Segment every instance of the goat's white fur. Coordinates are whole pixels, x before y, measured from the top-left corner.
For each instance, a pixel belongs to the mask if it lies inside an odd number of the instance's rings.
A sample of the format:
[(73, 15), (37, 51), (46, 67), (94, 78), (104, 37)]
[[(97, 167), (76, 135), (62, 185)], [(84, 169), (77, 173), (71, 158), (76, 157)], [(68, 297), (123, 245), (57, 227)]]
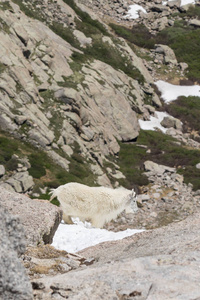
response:
[(82, 221), (86, 220), (91, 222), (92, 226), (101, 228), (105, 223), (110, 221), (115, 218), (125, 209), (127, 213), (134, 212), (133, 207), (136, 208), (136, 203), (135, 192), (122, 188), (115, 189), (104, 187), (89, 187), (85, 185), (73, 182), (61, 186), (51, 191), (51, 196), (50, 201), (55, 197), (57, 197), (63, 211), (63, 220), (67, 223), (72, 223), (71, 217), (78, 217)]

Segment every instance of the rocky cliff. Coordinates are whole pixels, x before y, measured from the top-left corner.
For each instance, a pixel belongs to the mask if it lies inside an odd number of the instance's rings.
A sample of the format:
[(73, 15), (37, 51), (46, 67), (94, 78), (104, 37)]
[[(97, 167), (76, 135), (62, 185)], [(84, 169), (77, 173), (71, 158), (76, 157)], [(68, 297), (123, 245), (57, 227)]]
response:
[[(110, 181), (102, 169), (107, 156), (119, 153), (119, 141), (129, 142), (135, 139), (139, 133), (137, 114), (149, 114), (144, 100), (147, 94), (151, 96), (152, 105), (160, 106), (160, 101), (151, 87), (153, 80), (142, 60), (138, 57), (124, 40), (115, 38), (106, 26), (90, 16), (73, 3), (72, 7), (61, 1), (51, 2), (32, 1), (32, 3), (17, 1), (2, 1), (0, 9), (1, 30), (0, 85), (1, 109), (0, 126), (3, 131), (7, 131), (19, 139), (41, 149), (67, 172), (70, 168), (70, 158), (78, 147), (82, 157), (89, 166), (90, 172), (96, 175), (98, 184), (110, 185)], [(21, 190), (27, 191), (29, 187)]]
[[(185, 75), (183, 63), (178, 63), (174, 53), (168, 46), (159, 44), (149, 51), (140, 48), (120, 37), (119, 30), (109, 22), (119, 22), (128, 26), (145, 25), (150, 33), (152, 26), (147, 26), (160, 18), (167, 18), (168, 22), (163, 28), (172, 26), (179, 17), (173, 14), (187, 11), (187, 7), (182, 7), (178, 1), (172, 5), (162, 5), (160, 0), (153, 4), (146, 1), (141, 3), (145, 8), (147, 13), (134, 20), (124, 16), (129, 4), (118, 2), (107, 1), (104, 7), (101, 2), (67, 1), (26, 1), (14, 0), (12, 1), (1, 1), (0, 10), (1, 31), (0, 86), (1, 107), (0, 124), (2, 140), (1, 144), (10, 147), (9, 155), (2, 152), (1, 164), (5, 169), (1, 176), (1, 181), (6, 188), (19, 192), (32, 192), (36, 197), (41, 194), (41, 188), (54, 187), (67, 181), (80, 181), (90, 185), (119, 185), (126, 174), (122, 174), (117, 158), (120, 151), (120, 143), (130, 143), (137, 139), (140, 129), (137, 118), (148, 119), (155, 109), (161, 106), (160, 99), (152, 87), (155, 78), (164, 77), (163, 73), (174, 75), (178, 78)], [(112, 12), (109, 19), (103, 18), (106, 23), (102, 21), (101, 14), (106, 8), (107, 16)], [(19, 144), (15, 150), (13, 143)], [(9, 132), (9, 140), (5, 139)], [(38, 148), (44, 153), (39, 154)], [(25, 145), (31, 145), (28, 150)], [(36, 181), (44, 176), (43, 180)]]
[[(167, 160), (170, 167), (180, 168), (186, 182), (196, 183), (197, 170), (192, 180), (189, 174), (190, 161), (186, 158), (188, 154), (181, 150), (186, 146), (199, 149), (198, 134), (194, 138), (191, 120), (184, 120), (183, 125), (177, 120), (170, 123), (166, 121), (164, 126), (169, 127), (168, 134), (180, 143), (176, 151), (186, 153), (184, 157), (176, 161), (163, 158), (170, 148), (160, 150), (165, 155), (154, 155), (154, 144), (158, 142), (156, 134), (151, 140), (150, 135), (141, 132), (138, 119), (147, 120), (158, 109), (165, 109), (153, 84), (156, 79), (165, 79), (172, 82), (179, 82), (184, 79), (198, 80), (197, 67), (187, 56), (182, 57), (178, 51), (176, 40), (188, 35), (188, 39), (193, 39), (199, 31), (198, 26), (194, 28), (192, 24), (198, 17), (199, 5), (183, 6), (180, 1), (170, 2), (166, 5), (160, 1), (144, 1), (140, 4), (146, 9), (143, 14), (139, 10), (137, 19), (133, 19), (126, 15), (130, 3), (106, 1), (105, 5), (100, 1), (35, 1), (30, 2), (17, 0), (0, 2), (0, 23), (1, 27), (0, 86), (1, 107), (0, 122), (1, 133), (0, 140), (1, 145), (0, 156), (0, 183), (7, 189), (21, 193), (27, 192), (36, 197), (47, 197), (48, 189), (70, 181), (78, 181), (90, 185), (125, 186), (132, 189), (134, 183), (141, 186), (149, 182), (142, 174), (142, 166), (145, 160), (152, 160), (162, 164)], [(154, 28), (152, 24), (163, 18), (168, 20), (163, 28)], [(137, 150), (141, 143), (148, 151)], [(198, 42), (194, 41), (194, 51), (198, 52)], [(180, 114), (172, 110), (172, 114), (181, 118)], [(197, 55), (192, 53), (191, 57), (195, 60)], [(176, 30), (181, 33), (176, 37)], [(127, 160), (129, 156), (131, 169)], [(159, 138), (166, 139), (161, 134)], [(175, 53), (169, 46), (174, 47)], [(181, 59), (187, 59), (187, 63)], [(133, 155), (128, 154), (132, 150)], [(197, 183), (194, 189), (198, 189)]]

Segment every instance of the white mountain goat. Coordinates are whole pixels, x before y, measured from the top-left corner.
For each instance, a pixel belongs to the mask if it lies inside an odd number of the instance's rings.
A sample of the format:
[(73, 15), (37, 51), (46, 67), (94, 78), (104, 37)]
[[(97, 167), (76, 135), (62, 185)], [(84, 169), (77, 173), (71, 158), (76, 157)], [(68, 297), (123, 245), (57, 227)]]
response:
[(50, 192), (51, 196), (50, 201), (55, 197), (57, 197), (63, 211), (63, 219), (65, 223), (72, 223), (71, 217), (78, 217), (82, 221), (86, 220), (91, 222), (92, 226), (102, 228), (106, 222), (108, 222), (116, 218), (124, 209), (128, 213), (134, 213), (137, 209), (136, 199), (134, 190), (131, 191), (123, 188), (114, 189), (105, 187), (89, 187), (85, 185), (73, 182), (71, 182), (54, 189)]

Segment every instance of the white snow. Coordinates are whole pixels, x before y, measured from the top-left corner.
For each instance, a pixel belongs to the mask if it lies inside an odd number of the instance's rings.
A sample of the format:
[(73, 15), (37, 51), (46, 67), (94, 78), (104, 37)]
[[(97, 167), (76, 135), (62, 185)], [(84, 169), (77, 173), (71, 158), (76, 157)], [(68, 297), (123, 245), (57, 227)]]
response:
[(165, 116), (169, 116), (170, 115), (165, 112), (160, 112), (156, 111), (155, 114), (155, 116), (150, 116), (150, 120), (149, 121), (139, 120), (139, 124), (141, 128), (141, 129), (146, 130), (151, 130), (155, 131), (157, 127), (158, 128), (163, 132), (165, 133), (167, 130), (168, 129), (164, 127), (160, 124), (163, 119)]
[[(196, 96), (200, 97), (200, 87), (199, 85), (187, 86), (174, 85), (161, 80), (158, 81), (154, 83), (158, 88), (164, 101), (168, 103), (175, 100), (180, 96), (187, 96), (185, 97), (192, 96)], [(150, 120), (149, 121), (139, 120), (139, 122), (141, 129), (146, 130), (156, 130), (156, 128), (158, 128), (164, 133), (168, 130), (165, 128), (160, 124), (163, 119), (165, 116), (169, 116), (170, 115), (165, 112), (160, 112), (156, 111), (154, 116), (150, 116)]]
[[(181, 6), (183, 6), (189, 4), (195, 4), (195, 0), (181, 0)], [(173, 1), (175, 0), (172, 0), (168, 1), (163, 1), (162, 4), (165, 5), (167, 4), (167, 2)]]
[(137, 12), (141, 11), (145, 13), (147, 13), (147, 12), (142, 6), (137, 4), (132, 4), (134, 5), (130, 5), (129, 8), (128, 13), (125, 17), (125, 18), (129, 17), (131, 19), (135, 19), (139, 18), (139, 13)]
[(185, 97), (192, 96), (196, 96), (200, 97), (200, 87), (199, 85), (187, 86), (174, 85), (161, 80), (158, 81), (154, 83), (158, 88), (161, 93), (163, 100), (167, 103), (175, 100), (180, 96), (187, 96)]
[(195, 4), (195, 1), (193, 0), (181, 0), (181, 6), (183, 6), (189, 4)]
[(67, 251), (71, 253), (74, 253), (88, 247), (93, 246), (102, 242), (122, 239), (125, 237), (130, 236), (136, 233), (144, 231), (142, 230), (132, 229), (128, 229), (124, 231), (116, 232), (108, 231), (104, 229), (92, 228), (90, 223), (85, 222), (85, 224), (77, 220), (76, 224), (69, 225), (67, 224), (61, 223), (58, 228), (55, 234), (52, 245), (57, 249)]
[[(145, 13), (147, 13), (147, 11), (142, 6), (137, 4), (134, 4), (129, 6), (129, 9), (126, 16), (124, 17), (126, 18), (135, 19), (139, 18), (139, 13), (137, 12), (141, 11)], [(181, 6), (183, 6), (189, 4), (195, 4), (195, 0), (181, 0)], [(166, 2), (175, 1), (173, 0), (170, 0), (166, 1), (162, 1), (162, 4), (165, 5), (168, 3)]]

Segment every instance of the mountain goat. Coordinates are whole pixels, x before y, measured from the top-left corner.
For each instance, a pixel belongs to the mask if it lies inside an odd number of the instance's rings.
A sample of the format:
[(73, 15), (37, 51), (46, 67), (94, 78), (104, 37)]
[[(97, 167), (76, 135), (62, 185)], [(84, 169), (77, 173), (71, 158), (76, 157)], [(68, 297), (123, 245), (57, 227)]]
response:
[(132, 213), (136, 211), (137, 207), (135, 193), (132, 189), (132, 191), (122, 188), (115, 189), (104, 187), (89, 187), (85, 185), (73, 182), (71, 182), (54, 189), (50, 192), (51, 196), (50, 201), (55, 197), (59, 200), (61, 207), (63, 211), (63, 220), (67, 223), (72, 223), (71, 217), (78, 217), (82, 221), (89, 220), (92, 224), (92, 226), (102, 228), (106, 222), (108, 222), (116, 218), (124, 209), (128, 213)]

